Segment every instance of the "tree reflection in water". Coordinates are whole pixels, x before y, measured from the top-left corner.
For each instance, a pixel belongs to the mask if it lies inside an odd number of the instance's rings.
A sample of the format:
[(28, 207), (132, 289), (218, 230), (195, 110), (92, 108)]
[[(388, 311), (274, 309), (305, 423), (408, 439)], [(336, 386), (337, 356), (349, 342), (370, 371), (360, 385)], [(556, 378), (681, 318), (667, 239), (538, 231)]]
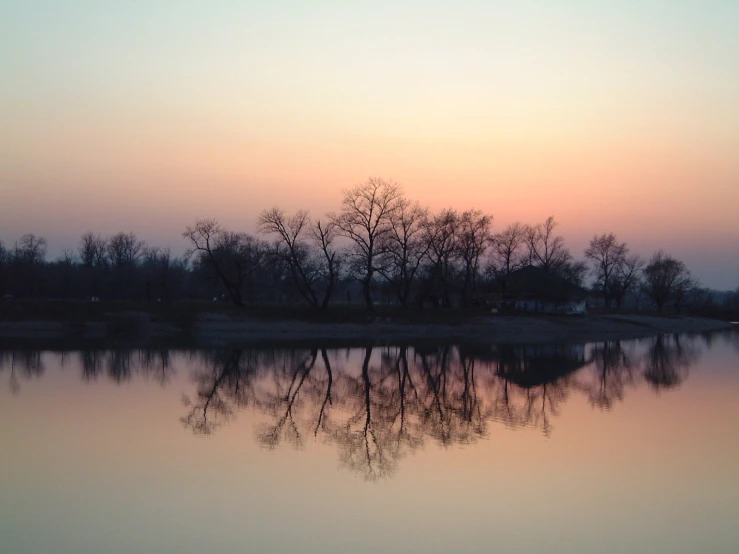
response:
[(700, 352), (695, 344), (677, 334), (672, 335), (662, 335), (654, 338), (648, 352), (643, 371), (644, 378), (655, 391), (680, 385), (687, 376), (689, 368), (698, 359)]
[(28, 379), (41, 377), (45, 370), (40, 351), (26, 350), (18, 350), (14, 351), (0, 351), (0, 374), (4, 370), (8, 371), (8, 388), (12, 394), (17, 394), (21, 391), (20, 378)]
[[(266, 420), (256, 428), (256, 438), (263, 447), (273, 449), (284, 443), (300, 449), (308, 436), (336, 445), (342, 465), (373, 480), (392, 476), (400, 459), (431, 441), (443, 446), (471, 444), (487, 436), (490, 422), (499, 422), (511, 428), (534, 427), (549, 436), (561, 406), (571, 393), (583, 393), (594, 408), (610, 410), (625, 397), (626, 391), (644, 382), (656, 391), (681, 385), (700, 353), (699, 339), (708, 344), (714, 337), (666, 335), (640, 341), (609, 341), (587, 345), (545, 345), (531, 346), (495, 345), (383, 346), (342, 350), (321, 348), (277, 350), (238, 348), (181, 352), (191, 360), (194, 389), (182, 399), (186, 409), (180, 421), (196, 434), (210, 434), (234, 418), (238, 410), (255, 409)], [(82, 380), (93, 381), (104, 375), (115, 383), (127, 382), (137, 375), (163, 385), (169, 382), (175, 373), (172, 351), (165, 349), (119, 349), (78, 352)], [(45, 369), (40, 351), (0, 351), (0, 374), (7, 370), (9, 390), (18, 394), (21, 380), (42, 376)]]
[(588, 363), (585, 353), (585, 347), (578, 345), (538, 345), (522, 347), (501, 347), (495, 375), (498, 379), (498, 386), (503, 392), (497, 405), (503, 409), (498, 417), (510, 427), (533, 426), (541, 428), (548, 437), (552, 429), (550, 416), (559, 414), (559, 404), (566, 399), (568, 390), (572, 385), (572, 374)]
[(626, 387), (633, 386), (636, 382), (636, 373), (640, 362), (635, 345), (631, 342), (627, 348), (623, 346), (622, 341), (616, 340), (594, 344), (591, 350), (592, 363), (590, 367), (590, 375), (579, 385), (586, 394), (591, 405), (610, 411), (616, 401), (623, 401)]
[(472, 443), (486, 436), (489, 422), (496, 420), (512, 427), (535, 426), (548, 435), (552, 430), (551, 420), (573, 384), (573, 373), (588, 364), (584, 346), (479, 347), (446, 345), (431, 348), (402, 346), (371, 348), (352, 351), (356, 359), (343, 364), (338, 351), (321, 350), (216, 352), (203, 355), (202, 366), (192, 375), (196, 385), (195, 397), (185, 399), (188, 412), (182, 422), (197, 433), (211, 433), (222, 423), (228, 421), (238, 408), (253, 407), (268, 417), (269, 422), (259, 426), (256, 437), (263, 446), (273, 449), (284, 442), (300, 448), (307, 433), (339, 446), (341, 464), (372, 480), (392, 475), (400, 459), (432, 440), (444, 446)]

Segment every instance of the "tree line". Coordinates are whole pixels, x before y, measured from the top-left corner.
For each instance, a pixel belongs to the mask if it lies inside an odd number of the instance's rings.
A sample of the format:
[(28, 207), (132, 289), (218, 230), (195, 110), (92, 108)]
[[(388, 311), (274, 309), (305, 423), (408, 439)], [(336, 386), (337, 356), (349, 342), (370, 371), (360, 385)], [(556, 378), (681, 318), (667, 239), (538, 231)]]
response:
[(32, 234), (25, 235), (11, 247), (0, 242), (0, 292), (5, 297), (134, 299), (167, 303), (182, 299), (224, 298), (238, 306), (258, 302), (300, 302), (317, 310), (327, 310), (332, 303), (353, 301), (357, 293), (367, 310), (373, 310), (379, 289), (397, 305), (405, 308), (426, 297), (444, 307), (470, 305), (480, 293), (505, 293), (509, 277), (524, 267), (535, 267), (579, 288), (589, 286), (591, 293), (601, 298), (607, 308), (621, 305), (629, 293), (644, 293), (660, 311), (669, 303), (679, 308), (692, 296), (700, 296), (700, 286), (682, 262), (659, 249), (648, 261), (630, 253), (628, 246), (611, 233), (593, 236), (582, 260), (576, 260), (557, 231), (557, 222), (553, 216), (538, 224), (513, 223), (495, 234), (492, 215), (477, 209), (461, 211), (448, 208), (435, 213), (405, 195), (398, 184), (384, 179), (374, 178), (343, 191), (339, 210), (314, 220), (305, 209), (290, 214), (277, 206), (260, 212), (255, 235), (228, 229), (215, 220), (200, 220), (187, 227), (183, 234), (189, 246), (183, 258), (172, 256), (170, 250), (149, 246), (132, 232), (122, 232), (106, 237), (87, 231), (75, 250), (67, 250), (54, 262), (46, 262), (47, 240)]

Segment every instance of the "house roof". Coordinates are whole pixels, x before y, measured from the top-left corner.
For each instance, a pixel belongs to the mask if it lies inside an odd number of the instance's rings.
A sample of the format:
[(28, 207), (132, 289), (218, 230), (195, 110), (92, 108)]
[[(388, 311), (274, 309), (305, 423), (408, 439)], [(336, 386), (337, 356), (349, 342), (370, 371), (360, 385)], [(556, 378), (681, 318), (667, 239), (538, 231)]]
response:
[(555, 300), (561, 300), (587, 296), (587, 290), (567, 280), (560, 276), (540, 267), (532, 266), (526, 266), (510, 273), (507, 277), (503, 277), (506, 294), (524, 295)]

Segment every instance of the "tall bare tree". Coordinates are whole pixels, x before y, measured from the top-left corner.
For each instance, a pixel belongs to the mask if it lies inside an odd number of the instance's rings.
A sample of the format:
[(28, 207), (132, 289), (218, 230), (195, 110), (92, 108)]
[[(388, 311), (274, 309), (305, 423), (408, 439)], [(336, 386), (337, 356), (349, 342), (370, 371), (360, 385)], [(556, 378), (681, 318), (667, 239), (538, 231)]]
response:
[[(324, 309), (328, 307), (336, 276), (336, 251), (332, 246), (336, 227), (332, 224), (325, 226), (321, 222), (313, 223), (305, 209), (288, 216), (283, 210), (275, 207), (260, 214), (258, 222), (260, 233), (278, 236), (271, 254), (285, 264), (300, 295), (315, 309)], [(322, 294), (318, 288), (324, 285)]]
[(120, 232), (110, 237), (107, 243), (107, 257), (112, 272), (111, 283), (114, 296), (121, 298), (129, 297), (133, 294), (137, 279), (137, 274), (136, 270), (147, 245), (132, 232)]
[(429, 274), (431, 281), (435, 283), (438, 290), (441, 295), (442, 303), (449, 308), (451, 304), (451, 287), (456, 271), (456, 266), (458, 254), (458, 237), (460, 216), (455, 210), (446, 209), (430, 218), (426, 227), (424, 238), (428, 245), (428, 256), (430, 261)]
[(526, 245), (526, 226), (518, 222), (510, 225), (504, 230), (494, 236), (493, 241), (494, 246), (493, 250), (496, 272), (502, 276), (506, 276), (523, 266), (526, 262), (525, 255), (523, 251)]
[(399, 303), (403, 307), (407, 307), (410, 298), (411, 288), (421, 265), (428, 251), (429, 245), (422, 237), (427, 224), (428, 211), (417, 203), (403, 199), (398, 203), (398, 207), (391, 216), (391, 222), (389, 232), (385, 234), (381, 249), (386, 262), (381, 265), (379, 271), (388, 281), (394, 289)]
[(592, 262), (593, 266), (592, 271), (595, 277), (595, 286), (600, 290), (606, 305), (606, 309), (610, 307), (611, 296), (613, 280), (620, 271), (625, 262), (628, 249), (626, 244), (618, 241), (616, 237), (613, 233), (599, 235), (595, 236), (591, 239), (589, 246), (585, 251), (585, 256)]
[(187, 269), (187, 262), (180, 259), (173, 258), (169, 248), (146, 247), (141, 269), (145, 282), (145, 293), (147, 301), (151, 302), (155, 298), (168, 306), (171, 302), (173, 289), (183, 282), (183, 276)]
[(45, 238), (36, 236), (32, 234), (24, 234), (15, 245), (15, 258), (18, 262), (30, 265), (36, 265), (41, 263), (45, 260), (47, 249), (47, 242)]
[(347, 238), (354, 244), (351, 252), (352, 266), (361, 282), (364, 301), (367, 309), (372, 311), (374, 307), (371, 294), (371, 284), (377, 268), (378, 249), (382, 243), (384, 236), (391, 230), (391, 218), (397, 209), (403, 196), (400, 188), (396, 183), (378, 178), (371, 178), (364, 183), (344, 191), (340, 213), (328, 215), (336, 227), (338, 234)]
[(321, 309), (327, 309), (333, 294), (335, 285), (341, 271), (341, 260), (339, 256), (339, 250), (336, 246), (337, 228), (334, 222), (330, 221), (324, 223), (319, 220), (314, 223), (310, 229), (310, 233), (323, 259), (321, 266), (321, 270), (325, 286)]
[(277, 235), (276, 240), (270, 254), (283, 263), (288, 270), (294, 285), (299, 294), (314, 308), (320, 307), (320, 303), (314, 287), (314, 282), (317, 275), (317, 268), (313, 265), (309, 248), (304, 238), (306, 229), (311, 223), (307, 211), (300, 210), (290, 216), (280, 209), (275, 207), (261, 213), (258, 220), (259, 232), (266, 235)]
[(107, 242), (107, 253), (109, 261), (112, 267), (116, 268), (120, 268), (124, 266), (134, 266), (144, 254), (145, 243), (137, 238), (133, 232), (126, 233), (120, 232), (111, 237)]
[(8, 277), (7, 279), (8, 268), (10, 261), (10, 255), (4, 244), (0, 240), (0, 296), (3, 296), (6, 292)]
[(46, 257), (47, 247), (47, 242), (45, 238), (36, 236), (32, 234), (25, 234), (16, 242), (13, 257), (13, 262), (17, 284), (17, 289), (25, 294), (38, 297), (41, 293), (41, 286), (43, 266)]
[(78, 249), (78, 254), (82, 265), (87, 268), (100, 267), (105, 264), (108, 247), (107, 240), (103, 237), (92, 232), (87, 232), (81, 237)]
[(189, 239), (191, 246), (186, 253), (187, 258), (198, 255), (197, 261), (201, 266), (213, 272), (215, 278), (225, 289), (231, 300), (237, 306), (244, 306), (243, 289), (259, 267), (265, 252), (264, 245), (252, 237), (244, 233), (236, 233), (225, 230), (214, 220), (200, 220), (193, 226), (188, 226), (182, 237)]
[(98, 297), (100, 293), (101, 283), (104, 278), (103, 274), (108, 262), (108, 241), (103, 237), (90, 231), (83, 234), (80, 240), (78, 248), (78, 256), (83, 269), (83, 273), (84, 277), (87, 282), (88, 292), (92, 297)]
[(490, 244), (492, 236), (491, 229), (493, 217), (478, 210), (469, 210), (462, 213), (459, 219), (459, 225), (457, 241), (458, 253), (463, 266), (463, 280), (462, 299), (466, 304), (468, 294), (476, 290), (480, 261)]
[(644, 280), (643, 285), (645, 293), (653, 300), (657, 307), (659, 312), (662, 312), (665, 305), (668, 301), (673, 300), (686, 288), (691, 281), (690, 274), (684, 263), (659, 250), (652, 257), (643, 271)]
[(631, 256), (626, 256), (619, 268), (615, 271), (613, 276), (610, 281), (609, 287), (612, 298), (615, 299), (617, 307), (621, 308), (624, 298), (626, 294), (635, 290), (639, 284), (640, 273), (646, 263), (637, 255)]
[(556, 272), (572, 259), (570, 252), (564, 245), (564, 237), (555, 234), (555, 229), (558, 225), (553, 216), (549, 216), (543, 223), (529, 227), (526, 232), (526, 241), (528, 248), (528, 256), (531, 264), (541, 267), (546, 270), (552, 272)]

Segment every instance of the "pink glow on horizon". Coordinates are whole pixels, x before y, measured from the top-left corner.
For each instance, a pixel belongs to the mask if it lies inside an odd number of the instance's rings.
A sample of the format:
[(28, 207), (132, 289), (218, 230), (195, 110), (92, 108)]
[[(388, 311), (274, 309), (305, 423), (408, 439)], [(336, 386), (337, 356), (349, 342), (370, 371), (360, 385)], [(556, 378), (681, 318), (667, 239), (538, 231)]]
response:
[(644, 256), (661, 247), (684, 259), (705, 285), (734, 289), (739, 283), (739, 123), (736, 8), (681, 5), (667, 11), (650, 7), (613, 10), (607, 7), (477, 7), (465, 13), (430, 4), (424, 13), (380, 5), (360, 12), (336, 6), (319, 10), (273, 11), (253, 4), (232, 10), (215, 5), (209, 10), (182, 6), (177, 18), (153, 5), (149, 11), (100, 6), (96, 8), (72, 2), (65, 11), (50, 5), (45, 18), (19, 4), (7, 12), (5, 35), (9, 48), (0, 50), (6, 76), (0, 102), (0, 239), (7, 244), (29, 231), (49, 238), (51, 256), (75, 245), (79, 234), (91, 229), (105, 234), (128, 228), (152, 243), (179, 249), (183, 227), (202, 217), (216, 217), (229, 226), (253, 233), (258, 212), (276, 204), (288, 210), (307, 208), (315, 217), (338, 208), (341, 190), (374, 175), (398, 181), (410, 197), (431, 208), (481, 209), (494, 214), (496, 231), (515, 220), (533, 224), (552, 214), (577, 258), (592, 235), (612, 231)]

